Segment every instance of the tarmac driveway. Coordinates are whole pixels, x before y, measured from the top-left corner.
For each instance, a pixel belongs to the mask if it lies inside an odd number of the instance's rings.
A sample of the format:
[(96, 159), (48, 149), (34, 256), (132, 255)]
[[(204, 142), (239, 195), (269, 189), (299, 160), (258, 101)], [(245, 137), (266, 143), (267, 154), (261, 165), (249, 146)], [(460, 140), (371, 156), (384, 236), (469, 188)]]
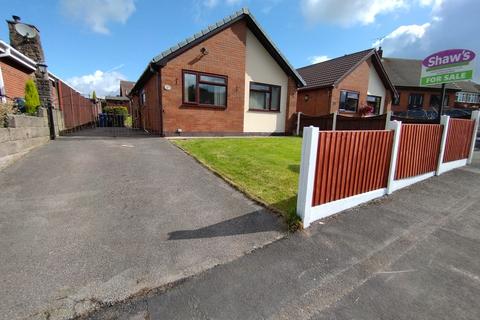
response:
[(34, 151), (13, 165), (0, 172), (0, 284), (0, 319), (39, 318), (59, 319), (73, 316), (100, 305), (107, 305), (152, 288), (161, 287), (222, 263), (227, 262), (283, 236), (285, 228), (279, 218), (253, 203), (164, 139), (145, 136), (116, 138), (86, 136), (64, 137)]

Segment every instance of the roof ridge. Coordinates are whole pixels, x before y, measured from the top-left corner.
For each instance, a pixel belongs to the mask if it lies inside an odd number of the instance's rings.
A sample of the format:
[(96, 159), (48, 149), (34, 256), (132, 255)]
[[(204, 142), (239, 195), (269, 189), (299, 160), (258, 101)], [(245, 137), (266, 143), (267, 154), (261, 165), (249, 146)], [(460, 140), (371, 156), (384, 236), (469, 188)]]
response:
[(191, 42), (215, 30), (221, 26), (243, 15), (247, 15), (251, 16), (249, 9), (247, 7), (243, 7), (242, 9), (237, 11), (230, 15), (210, 25), (189, 37), (188, 37), (181, 41), (176, 43), (175, 45), (163, 51), (159, 54), (155, 56), (152, 60), (154, 63), (159, 61), (167, 55), (185, 46)]
[(422, 59), (407, 58), (391, 57), (385, 57), (385, 55), (382, 59), (398, 60), (403, 60), (416, 61), (420, 61), (421, 63)]
[(368, 49), (362, 50), (348, 54), (344, 54), (343, 56), (339, 56), (331, 59), (329, 59), (325, 61), (319, 62), (302, 67), (296, 69), (298, 70), (310, 67), (328, 62), (349, 56), (357, 54), (363, 52), (370, 52), (373, 50), (375, 50), (375, 48), (371, 48), (373, 49)]

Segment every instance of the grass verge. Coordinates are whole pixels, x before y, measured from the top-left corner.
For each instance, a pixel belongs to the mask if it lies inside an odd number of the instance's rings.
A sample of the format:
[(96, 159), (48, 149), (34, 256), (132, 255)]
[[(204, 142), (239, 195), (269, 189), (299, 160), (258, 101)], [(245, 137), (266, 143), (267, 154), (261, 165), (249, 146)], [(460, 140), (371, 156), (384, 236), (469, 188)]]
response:
[(300, 225), (300, 220), (296, 213), (296, 201), (301, 152), (301, 138), (295, 137), (270, 137), (266, 138), (234, 138), (192, 139), (172, 140), (173, 143), (195, 158), (200, 162), (250, 197), (282, 215), (291, 230), (297, 229)]

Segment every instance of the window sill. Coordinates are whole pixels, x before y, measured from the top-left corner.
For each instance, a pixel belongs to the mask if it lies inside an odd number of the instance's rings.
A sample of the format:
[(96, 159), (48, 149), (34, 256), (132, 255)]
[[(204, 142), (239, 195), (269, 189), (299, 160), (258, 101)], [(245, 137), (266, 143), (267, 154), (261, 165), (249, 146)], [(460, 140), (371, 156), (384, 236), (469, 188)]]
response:
[(254, 109), (248, 109), (249, 112), (258, 112), (273, 113), (280, 113), (280, 110), (270, 110)]
[(219, 106), (204, 104), (190, 104), (184, 103), (180, 106), (180, 108), (184, 108), (203, 109), (209, 109), (224, 110), (228, 107), (226, 106)]

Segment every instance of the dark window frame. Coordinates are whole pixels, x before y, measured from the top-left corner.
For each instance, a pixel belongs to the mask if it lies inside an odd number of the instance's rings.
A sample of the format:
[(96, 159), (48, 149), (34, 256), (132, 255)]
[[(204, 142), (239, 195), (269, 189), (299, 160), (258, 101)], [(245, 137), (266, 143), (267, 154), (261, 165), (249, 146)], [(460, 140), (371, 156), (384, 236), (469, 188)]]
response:
[(398, 96), (395, 97), (395, 95), (392, 100), (392, 105), (398, 106), (399, 104), (400, 106), (401, 96), (399, 93)]
[[(281, 91), (282, 89), (280, 85), (276, 85), (258, 82), (251, 81), (249, 85), (249, 106), (248, 110), (250, 111), (269, 112), (274, 112), (278, 113), (281, 112)], [(250, 92), (253, 92), (251, 91), (265, 93), (269, 93), (270, 95), (269, 104), (267, 109), (256, 109), (251, 107), (250, 104)], [(279, 90), (278, 105), (278, 109), (272, 109), (272, 96), (273, 89), (271, 88), (278, 88)], [(252, 89), (252, 85), (268, 86), (269, 90)]]
[[(358, 111), (359, 104), (360, 100), (360, 92), (354, 90), (342, 89), (341, 91), (340, 89), (339, 103), (338, 108), (339, 112), (350, 113), (357, 113)], [(346, 98), (348, 98), (348, 93), (354, 93), (358, 95), (356, 106), (354, 111), (350, 110), (342, 109), (341, 106), (341, 100), (342, 92), (346, 92)]]
[[(382, 98), (381, 96), (373, 95), (369, 94), (368, 96), (367, 94), (367, 99), (366, 101), (368, 106), (368, 102), (372, 102), (370, 101), (368, 101), (368, 97), (374, 97), (376, 99), (380, 99), (380, 102), (378, 106), (378, 110), (375, 110), (375, 107), (374, 110), (373, 114), (378, 115), (380, 115), (382, 102)], [(377, 102), (376, 100), (375, 103)]]
[(412, 109), (411, 107), (412, 105), (410, 101), (412, 96), (421, 96), (421, 104), (416, 108), (421, 109), (424, 107), (425, 99), (425, 95), (422, 93), (410, 93), (408, 97), (408, 102), (407, 109)]
[[(182, 104), (186, 106), (196, 106), (204, 108), (219, 108), (223, 109), (227, 108), (228, 104), (228, 76), (218, 74), (188, 70), (182, 70)], [(220, 105), (200, 103), (200, 84), (204, 84), (225, 87), (225, 105)], [(185, 96), (185, 74), (196, 75), (195, 102), (186, 101)], [(211, 77), (221, 78), (225, 80), (225, 84), (214, 82), (200, 80), (201, 75)]]

